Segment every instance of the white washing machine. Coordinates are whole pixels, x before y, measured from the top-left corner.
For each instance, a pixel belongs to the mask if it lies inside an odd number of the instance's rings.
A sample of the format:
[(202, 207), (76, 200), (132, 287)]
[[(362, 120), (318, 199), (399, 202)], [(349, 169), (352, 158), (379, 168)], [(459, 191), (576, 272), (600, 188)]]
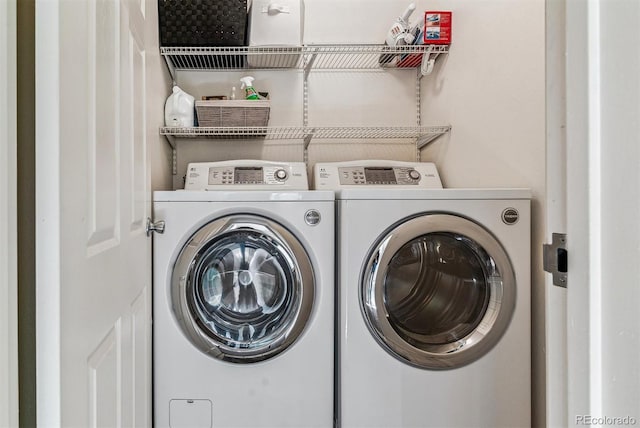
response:
[(185, 190), (154, 192), (154, 217), (165, 222), (165, 232), (154, 236), (153, 351), (154, 427), (220, 428), (333, 427), (334, 328), (334, 192), (308, 191), (306, 166), (302, 163), (287, 164), (257, 161), (228, 162), (188, 165)]
[(433, 164), (364, 161), (314, 165), (315, 189), (336, 190), (338, 267), (337, 342), (337, 415), (342, 428), (457, 427), (527, 427), (531, 424), (530, 289), (530, 191), (519, 189), (473, 190), (443, 189)]

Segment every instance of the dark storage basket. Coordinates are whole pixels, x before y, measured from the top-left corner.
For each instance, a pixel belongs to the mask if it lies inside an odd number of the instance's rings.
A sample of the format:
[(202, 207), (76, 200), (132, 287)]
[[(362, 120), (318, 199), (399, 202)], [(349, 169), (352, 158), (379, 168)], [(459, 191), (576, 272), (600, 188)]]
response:
[(158, 0), (159, 16), (160, 44), (165, 47), (241, 46), (245, 46), (245, 39), (247, 24), (247, 0)]

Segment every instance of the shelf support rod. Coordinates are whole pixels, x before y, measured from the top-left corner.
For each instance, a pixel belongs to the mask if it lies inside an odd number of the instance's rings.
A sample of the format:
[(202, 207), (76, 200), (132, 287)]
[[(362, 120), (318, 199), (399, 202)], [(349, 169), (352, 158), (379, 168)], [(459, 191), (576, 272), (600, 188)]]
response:
[(164, 54), (162, 54), (163, 58), (168, 70), (172, 80), (172, 86), (177, 84), (176, 83), (176, 71), (172, 60), (168, 58), (168, 56)]
[(177, 175), (177, 151), (174, 147), (172, 150), (172, 173), (173, 175)]
[(305, 71), (303, 82), (303, 119), (303, 127), (307, 128), (308, 124), (308, 84), (307, 75)]
[(175, 175), (177, 174), (177, 150), (175, 136), (166, 134), (164, 134), (165, 137), (172, 150), (172, 159), (171, 163), (172, 169), (172, 174)]
[(310, 130), (305, 136), (303, 141), (304, 141), (304, 159), (305, 164), (308, 164), (308, 148), (310, 144), (313, 137), (313, 134), (314, 130)]
[(418, 72), (416, 78), (415, 92), (416, 98), (416, 124), (419, 128), (422, 124), (421, 117), (421, 76), (420, 72)]
[(164, 135), (168, 142), (170, 146), (173, 150), (176, 150), (176, 142), (175, 137), (174, 135), (164, 134)]
[[(415, 88), (416, 94), (415, 92), (416, 98), (416, 124), (418, 128), (421, 127), (421, 79), (422, 75), (419, 69), (416, 74), (416, 83)], [(419, 162), (421, 161), (421, 153), (420, 149), (425, 145), (420, 145), (421, 137), (420, 135), (416, 140), (416, 161)]]
[(312, 53), (306, 61), (304, 68), (304, 77), (305, 81), (306, 81), (315, 61), (317, 57), (317, 53)]
[(450, 132), (450, 127), (448, 127), (440, 132), (434, 133), (424, 134), (418, 137), (417, 142), (416, 140), (418, 151), (427, 145), (443, 135), (449, 132)]
[[(317, 57), (317, 53), (313, 53), (305, 62), (304, 70), (303, 75), (303, 128), (307, 129), (308, 125), (308, 77), (311, 69)], [(308, 156), (308, 148), (312, 138), (313, 130), (305, 135), (304, 139), (303, 158), (305, 164), (308, 164), (309, 159)]]

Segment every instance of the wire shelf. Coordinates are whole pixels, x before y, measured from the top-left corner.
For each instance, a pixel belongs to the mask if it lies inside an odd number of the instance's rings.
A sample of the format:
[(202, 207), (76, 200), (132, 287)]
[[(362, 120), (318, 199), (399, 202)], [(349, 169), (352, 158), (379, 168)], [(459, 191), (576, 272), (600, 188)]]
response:
[[(225, 139), (258, 139), (275, 140), (298, 139), (308, 141), (312, 139), (415, 139), (423, 146), (439, 136), (449, 132), (452, 126), (421, 126), (419, 127), (191, 127), (187, 128), (175, 127), (162, 127), (160, 131), (161, 135), (174, 138), (202, 138)], [(176, 144), (172, 140), (172, 145)]]
[(425, 126), (423, 127), (320, 127), (316, 128), (310, 127), (310, 132), (315, 139), (416, 139), (431, 135), (438, 136), (450, 131), (450, 126), (445, 126), (429, 127)]
[(416, 45), (389, 47), (385, 45), (363, 45), (309, 45), (290, 47), (160, 47), (161, 53), (165, 58), (170, 68), (174, 70), (193, 70), (224, 71), (246, 69), (314, 69), (327, 70), (334, 69), (357, 70), (371, 70), (388, 68), (413, 69), (419, 66), (423, 54), (434, 56), (449, 53), (449, 45)]
[(268, 139), (303, 139), (308, 135), (303, 128), (299, 127), (162, 127), (160, 130), (161, 135), (170, 136), (181, 138), (207, 138), (230, 139), (249, 139), (253, 138)]
[[(449, 45), (415, 45), (390, 47), (378, 44), (359, 44), (355, 45), (309, 45), (285, 47), (161, 47), (160, 51), (174, 80), (178, 71), (239, 71), (248, 69), (285, 70), (304, 70), (303, 109), (303, 126), (295, 127), (266, 126), (262, 127), (188, 127), (184, 128), (162, 127), (159, 132), (166, 137), (173, 150), (173, 171), (176, 175), (177, 141), (183, 139), (256, 140), (302, 140), (307, 162), (307, 149), (312, 140), (351, 140), (358, 143), (366, 140), (387, 143), (382, 140), (413, 140), (418, 150), (442, 135), (450, 132), (452, 126), (421, 126), (420, 113), (420, 78), (431, 73), (435, 61), (440, 55), (449, 53)], [(405, 127), (330, 127), (308, 125), (308, 104), (307, 80), (310, 70), (369, 70), (378, 71), (387, 69), (410, 70), (420, 69), (416, 74), (417, 126)]]

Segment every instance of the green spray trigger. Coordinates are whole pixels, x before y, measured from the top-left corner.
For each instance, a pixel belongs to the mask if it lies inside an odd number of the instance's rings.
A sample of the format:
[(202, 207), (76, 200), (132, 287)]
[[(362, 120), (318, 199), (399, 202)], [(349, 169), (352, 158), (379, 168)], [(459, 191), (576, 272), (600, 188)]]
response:
[(240, 80), (242, 84), (241, 88), (245, 89), (245, 93), (247, 101), (248, 100), (258, 100), (259, 96), (257, 92), (252, 85), (252, 83), (254, 79), (252, 76), (246, 76), (240, 79)]

